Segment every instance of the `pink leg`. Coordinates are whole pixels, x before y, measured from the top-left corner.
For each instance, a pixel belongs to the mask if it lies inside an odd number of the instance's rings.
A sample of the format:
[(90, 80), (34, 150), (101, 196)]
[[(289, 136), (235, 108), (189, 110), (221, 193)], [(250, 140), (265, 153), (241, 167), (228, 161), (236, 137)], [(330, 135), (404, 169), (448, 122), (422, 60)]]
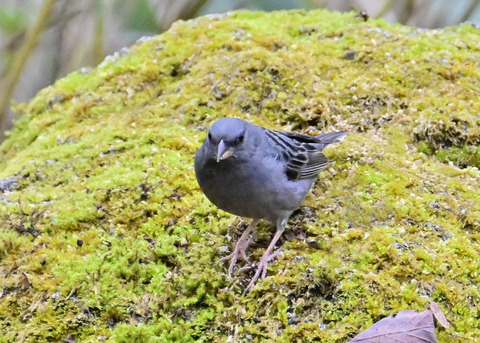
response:
[(249, 263), (248, 259), (245, 252), (251, 242), (251, 238), (247, 240), (247, 238), (254, 227), (258, 224), (259, 220), (255, 218), (250, 224), (247, 228), (242, 234), (237, 242), (233, 253), (227, 256), (220, 259), (220, 262), (222, 262), (230, 259), (231, 261), (228, 271), (229, 278), (233, 275), (233, 270), (238, 259), (239, 253), (240, 253), (243, 259), (248, 263)]
[(267, 249), (261, 259), (258, 265), (257, 270), (251, 281), (245, 290), (246, 293), (253, 286), (260, 276), (260, 275), (265, 278), (267, 271), (268, 262), (277, 256), (281, 252), (281, 248), (276, 251), (272, 253), (276, 243), (283, 233), (284, 227), (280, 227), (275, 233)]

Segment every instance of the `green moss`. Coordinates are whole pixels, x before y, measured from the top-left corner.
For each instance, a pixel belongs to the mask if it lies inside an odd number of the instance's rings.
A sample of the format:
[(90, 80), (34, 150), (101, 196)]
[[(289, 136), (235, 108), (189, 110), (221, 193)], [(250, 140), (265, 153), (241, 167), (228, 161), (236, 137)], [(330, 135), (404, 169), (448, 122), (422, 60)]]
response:
[[(353, 13), (286, 11), (266, 13), (240, 11), (177, 23), (165, 34), (145, 39), (109, 57), (96, 68), (75, 72), (38, 93), (30, 102), (16, 106), (21, 117), (0, 147), (0, 177), (13, 177), (18, 187), (0, 195), (0, 252), (2, 283), (0, 302), (0, 340), (26, 342), (73, 339), (80, 341), (150, 342), (300, 341), (343, 342), (380, 319), (404, 309), (423, 309), (432, 299), (440, 304), (454, 328), (437, 332), (440, 342), (452, 342), (456, 336), (474, 342), (480, 335), (478, 304), (480, 218), (478, 146), (480, 142), (478, 88), (479, 30), (467, 24), (440, 30), (419, 30), (378, 20), (364, 21)], [(316, 186), (292, 220), (284, 236), (284, 254), (269, 265), (268, 276), (245, 295), (241, 295), (251, 276), (249, 272), (228, 278), (219, 258), (226, 254), (239, 234), (230, 216), (211, 205), (199, 190), (193, 171), (193, 156), (205, 135), (206, 127), (221, 116), (237, 116), (268, 127), (316, 134), (323, 130), (351, 130), (344, 143), (327, 149), (326, 154), (337, 163), (321, 174)], [(252, 261), (258, 261), (273, 231), (265, 222), (257, 229), (257, 243), (249, 251)]]

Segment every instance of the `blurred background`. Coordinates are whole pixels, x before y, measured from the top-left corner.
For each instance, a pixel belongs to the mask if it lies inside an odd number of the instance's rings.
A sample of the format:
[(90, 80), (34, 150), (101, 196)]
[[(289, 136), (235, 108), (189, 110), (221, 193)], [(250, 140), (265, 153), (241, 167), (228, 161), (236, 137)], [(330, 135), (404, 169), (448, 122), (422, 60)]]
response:
[(339, 11), (364, 11), (372, 18), (383, 17), (389, 21), (425, 28), (436, 28), (458, 24), (465, 21), (476, 22), (480, 21), (480, 1), (476, 0), (315, 0), (99, 0), (0, 0), (0, 143), (4, 138), (4, 132), (10, 128), (15, 117), (10, 108), (12, 103), (27, 101), (41, 89), (69, 73), (80, 68), (98, 65), (105, 56), (130, 45), (142, 36), (158, 34), (168, 29), (174, 21), (181, 19), (185, 20), (211, 13), (219, 13), (242, 8), (269, 11), (280, 9), (305, 8), (303, 9), (323, 8)]

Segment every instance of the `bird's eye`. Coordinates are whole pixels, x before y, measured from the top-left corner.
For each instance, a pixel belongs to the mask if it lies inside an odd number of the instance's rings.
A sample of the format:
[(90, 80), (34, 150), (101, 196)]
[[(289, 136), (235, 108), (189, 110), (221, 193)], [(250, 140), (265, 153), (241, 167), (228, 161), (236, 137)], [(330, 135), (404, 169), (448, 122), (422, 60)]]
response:
[(237, 138), (236, 142), (237, 140), (237, 144), (242, 144), (244, 140), (245, 135), (243, 134), (242, 134)]
[(210, 140), (212, 140), (212, 136), (210, 132), (209, 132), (207, 136), (208, 140), (212, 141)]

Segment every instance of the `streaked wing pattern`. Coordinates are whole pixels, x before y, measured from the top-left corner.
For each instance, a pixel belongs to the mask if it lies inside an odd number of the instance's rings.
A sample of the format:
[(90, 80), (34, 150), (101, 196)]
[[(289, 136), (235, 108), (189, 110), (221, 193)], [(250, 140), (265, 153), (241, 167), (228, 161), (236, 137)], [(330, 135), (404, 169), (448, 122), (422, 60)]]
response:
[(321, 151), (324, 145), (315, 137), (294, 133), (294, 134), (265, 129), (265, 133), (271, 141), (272, 147), (276, 148), (277, 154), (277, 158), (287, 163), (285, 172), (288, 179), (293, 181), (297, 180), (313, 178), (328, 166), (329, 161)]

